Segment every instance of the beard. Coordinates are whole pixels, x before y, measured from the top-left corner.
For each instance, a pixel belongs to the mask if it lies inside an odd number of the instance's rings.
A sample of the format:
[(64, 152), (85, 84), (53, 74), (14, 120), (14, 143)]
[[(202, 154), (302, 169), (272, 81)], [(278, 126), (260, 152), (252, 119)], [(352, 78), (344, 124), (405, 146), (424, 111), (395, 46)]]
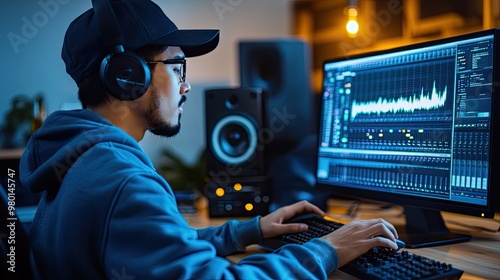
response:
[[(161, 114), (161, 101), (158, 93), (156, 89), (152, 87), (152, 91), (151, 91), (153, 99), (150, 109), (146, 114), (146, 118), (149, 124), (150, 132), (156, 135), (164, 137), (171, 137), (176, 135), (180, 132), (181, 124), (180, 120), (182, 115), (180, 113), (178, 117), (177, 124), (172, 124), (164, 120)], [(185, 102), (186, 98), (183, 94), (178, 106)]]

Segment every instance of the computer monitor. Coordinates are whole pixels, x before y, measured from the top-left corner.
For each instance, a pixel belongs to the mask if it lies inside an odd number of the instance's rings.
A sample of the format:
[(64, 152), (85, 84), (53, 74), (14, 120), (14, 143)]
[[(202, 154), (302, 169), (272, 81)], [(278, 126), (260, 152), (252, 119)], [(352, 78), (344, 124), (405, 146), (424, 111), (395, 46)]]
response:
[(482, 217), (493, 217), (498, 197), (500, 166), (499, 150), (500, 142), (500, 102), (498, 89), (500, 81), (500, 30), (487, 30), (470, 34), (387, 50), (328, 60), (323, 63), (323, 83), (316, 176), (318, 188), (339, 195), (382, 201), (404, 206), (406, 221), (406, 233), (400, 236), (411, 248), (467, 241), (470, 236), (451, 233), (443, 222), (441, 211), (451, 212)]

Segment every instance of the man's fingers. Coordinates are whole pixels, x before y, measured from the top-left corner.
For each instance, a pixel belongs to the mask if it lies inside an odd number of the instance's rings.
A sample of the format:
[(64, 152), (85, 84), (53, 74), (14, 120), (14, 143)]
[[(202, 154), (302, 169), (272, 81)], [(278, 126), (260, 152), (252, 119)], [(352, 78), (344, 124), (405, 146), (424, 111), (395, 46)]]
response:
[(377, 219), (373, 219), (365, 221), (363, 224), (367, 233), (367, 234), (371, 234), (371, 236), (382, 235), (394, 240), (398, 238), (398, 235), (396, 230), (393, 225), (383, 219), (379, 218)]
[(289, 234), (297, 233), (307, 231), (308, 227), (306, 224), (298, 223), (293, 223), (289, 224), (282, 224), (276, 225), (275, 229), (275, 233), (278, 235)]
[[(372, 246), (379, 246), (388, 247), (393, 249), (397, 249), (397, 245), (396, 241), (397, 237), (397, 233), (392, 225), (388, 226), (388, 223), (381, 219), (374, 219), (376, 220), (371, 220), (367, 223), (368, 227), (362, 231), (365, 238), (373, 239), (374, 245)], [(394, 232), (391, 230), (394, 229)]]
[(321, 216), (323, 216), (326, 214), (320, 208), (306, 201), (301, 201), (288, 206), (286, 206), (285, 219), (289, 219), (295, 216), (306, 213), (314, 213)]
[(375, 242), (376, 243), (372, 246), (375, 247), (375, 246), (379, 247), (387, 247), (397, 251), (398, 247), (398, 246), (396, 242), (392, 240), (382, 236), (378, 236), (373, 238)]

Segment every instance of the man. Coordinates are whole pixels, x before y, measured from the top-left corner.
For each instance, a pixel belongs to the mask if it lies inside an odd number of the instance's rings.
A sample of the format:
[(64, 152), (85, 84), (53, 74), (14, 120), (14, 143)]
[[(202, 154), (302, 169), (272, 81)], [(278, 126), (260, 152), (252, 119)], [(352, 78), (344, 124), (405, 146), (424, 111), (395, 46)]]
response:
[[(239, 278), (255, 279), (270, 278), (324, 278), (332, 271), (375, 246), (396, 248), (397, 233), (392, 225), (380, 219), (350, 223), (325, 237), (312, 240), (303, 245), (287, 245), (272, 253), (251, 255), (233, 265), (223, 257), (232, 253), (244, 251), (246, 246), (257, 243), (264, 238), (306, 230), (308, 226), (301, 224), (283, 224), (286, 220), (298, 214), (310, 212), (325, 215), (319, 208), (306, 202), (300, 202), (280, 209), (263, 217), (256, 217), (243, 222), (232, 220), (221, 226), (197, 230), (190, 228), (183, 216), (178, 212), (174, 195), (169, 185), (157, 172), (138, 144), (148, 130), (160, 136), (174, 136), (180, 129), (180, 118), (186, 93), (191, 90), (185, 75), (185, 57), (205, 54), (213, 50), (219, 41), (218, 30), (179, 30), (165, 15), (158, 6), (148, 0), (112, 0), (112, 6), (122, 33), (124, 50), (133, 50), (148, 65), (144, 71), (150, 71), (150, 79), (129, 80), (136, 70), (124, 70), (108, 82), (103, 74), (111, 58), (104, 58), (110, 51), (106, 30), (92, 8), (73, 21), (66, 32), (62, 53), (68, 72), (77, 83), (83, 110), (55, 112), (49, 116), (41, 128), (34, 133), (21, 160), (21, 182), (33, 191), (44, 193), (32, 225), (30, 236), (38, 270), (44, 279), (206, 279)], [(126, 95), (116, 92), (110, 83), (121, 83)], [(145, 90), (135, 90), (136, 86)]]

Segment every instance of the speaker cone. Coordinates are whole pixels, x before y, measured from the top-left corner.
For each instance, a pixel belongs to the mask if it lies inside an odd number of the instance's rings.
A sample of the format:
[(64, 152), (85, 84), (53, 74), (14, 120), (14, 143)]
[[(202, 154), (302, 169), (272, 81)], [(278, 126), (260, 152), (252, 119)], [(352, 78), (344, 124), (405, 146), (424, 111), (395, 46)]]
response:
[(257, 145), (257, 130), (252, 121), (245, 117), (240, 115), (230, 115), (221, 119), (214, 127), (211, 140), (211, 146), (213, 150), (213, 154), (221, 161), (230, 165), (238, 165), (246, 163), (255, 153)]

